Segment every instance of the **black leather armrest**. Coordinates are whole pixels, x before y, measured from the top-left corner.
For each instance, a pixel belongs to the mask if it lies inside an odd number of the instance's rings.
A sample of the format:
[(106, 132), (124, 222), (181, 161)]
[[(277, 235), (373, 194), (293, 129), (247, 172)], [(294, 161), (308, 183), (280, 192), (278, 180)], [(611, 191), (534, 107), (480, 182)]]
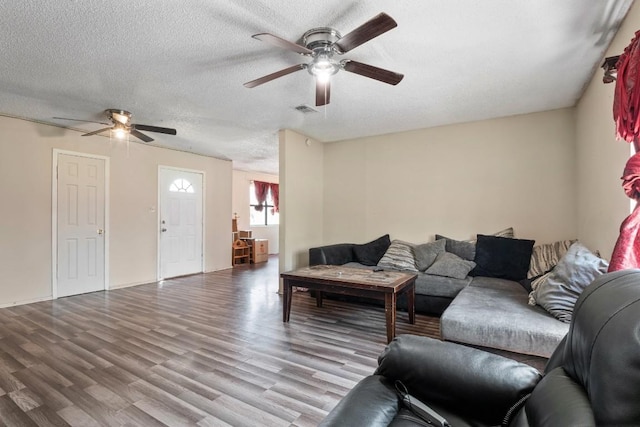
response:
[(567, 337), (565, 336), (558, 345), (556, 349), (548, 360), (543, 372), (547, 373), (556, 368), (562, 365), (564, 358), (564, 350), (566, 343)]
[(311, 248), (309, 250), (309, 266), (320, 265), (341, 265), (355, 261), (355, 256), (353, 250), (354, 243), (342, 243), (341, 244), (337, 244)]
[(399, 410), (399, 401), (393, 385), (389, 384), (382, 376), (373, 375), (363, 379), (347, 394), (318, 426), (325, 427), (332, 427), (336, 426), (347, 427), (357, 427), (388, 426), (392, 421)]
[(432, 402), (455, 411), (461, 415), (466, 415), (493, 424), (499, 424), (507, 411), (519, 398), (531, 392), (536, 384), (540, 381), (541, 375), (535, 368), (501, 356), (474, 348), (424, 337), (409, 335), (400, 335), (389, 344), (379, 358), (379, 366), (375, 373), (384, 376), (392, 383), (396, 380), (402, 380), (410, 393), (426, 403)]

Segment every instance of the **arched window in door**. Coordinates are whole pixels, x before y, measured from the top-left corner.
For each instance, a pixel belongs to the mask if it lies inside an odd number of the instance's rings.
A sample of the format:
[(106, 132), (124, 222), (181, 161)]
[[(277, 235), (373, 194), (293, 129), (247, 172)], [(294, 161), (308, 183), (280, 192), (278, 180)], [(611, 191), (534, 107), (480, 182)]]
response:
[(195, 191), (192, 184), (187, 180), (185, 179), (179, 178), (172, 182), (169, 189), (170, 192), (194, 193)]

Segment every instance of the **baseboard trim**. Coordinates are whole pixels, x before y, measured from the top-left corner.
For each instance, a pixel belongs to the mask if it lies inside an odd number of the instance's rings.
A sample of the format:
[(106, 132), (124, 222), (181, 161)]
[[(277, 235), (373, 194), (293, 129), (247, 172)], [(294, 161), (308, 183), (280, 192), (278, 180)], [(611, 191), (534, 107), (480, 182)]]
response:
[(19, 301), (15, 301), (11, 303), (0, 303), (0, 308), (7, 308), (17, 306), (34, 303), (46, 301), (49, 301), (53, 299), (51, 295), (47, 297), (38, 298), (32, 299)]
[(147, 284), (156, 283), (157, 281), (152, 279), (152, 280), (122, 284), (114, 285), (110, 286), (108, 290), (105, 291), (120, 289), (136, 286)]

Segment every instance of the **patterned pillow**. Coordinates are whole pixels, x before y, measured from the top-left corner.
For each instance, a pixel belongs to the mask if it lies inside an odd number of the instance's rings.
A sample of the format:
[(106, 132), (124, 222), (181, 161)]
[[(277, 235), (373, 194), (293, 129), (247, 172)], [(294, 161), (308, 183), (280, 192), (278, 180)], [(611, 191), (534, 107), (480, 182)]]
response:
[(566, 253), (571, 245), (577, 241), (575, 240), (564, 240), (548, 244), (538, 245), (534, 246), (531, 259), (529, 270), (526, 277), (530, 279), (544, 274), (552, 270), (559, 261)]
[(413, 244), (399, 240), (393, 240), (385, 253), (378, 263), (379, 267), (398, 270), (402, 270), (416, 272), (418, 271), (415, 264), (415, 259), (414, 255)]
[(510, 227), (492, 234), (491, 236), (500, 237), (510, 238), (514, 238), (514, 231), (513, 227)]

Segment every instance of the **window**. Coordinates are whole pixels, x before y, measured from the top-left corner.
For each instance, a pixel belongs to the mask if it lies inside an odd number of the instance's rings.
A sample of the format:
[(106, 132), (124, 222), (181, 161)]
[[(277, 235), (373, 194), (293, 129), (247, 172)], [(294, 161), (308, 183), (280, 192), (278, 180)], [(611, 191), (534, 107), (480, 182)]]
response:
[(175, 192), (194, 193), (194, 189), (192, 185), (188, 180), (184, 179), (176, 179), (170, 186), (169, 191), (171, 192)]
[(250, 226), (279, 225), (279, 213), (275, 211), (275, 206), (271, 189), (268, 190), (266, 199), (262, 205), (258, 203), (255, 192), (255, 186), (253, 182), (251, 182), (249, 187), (250, 197)]

